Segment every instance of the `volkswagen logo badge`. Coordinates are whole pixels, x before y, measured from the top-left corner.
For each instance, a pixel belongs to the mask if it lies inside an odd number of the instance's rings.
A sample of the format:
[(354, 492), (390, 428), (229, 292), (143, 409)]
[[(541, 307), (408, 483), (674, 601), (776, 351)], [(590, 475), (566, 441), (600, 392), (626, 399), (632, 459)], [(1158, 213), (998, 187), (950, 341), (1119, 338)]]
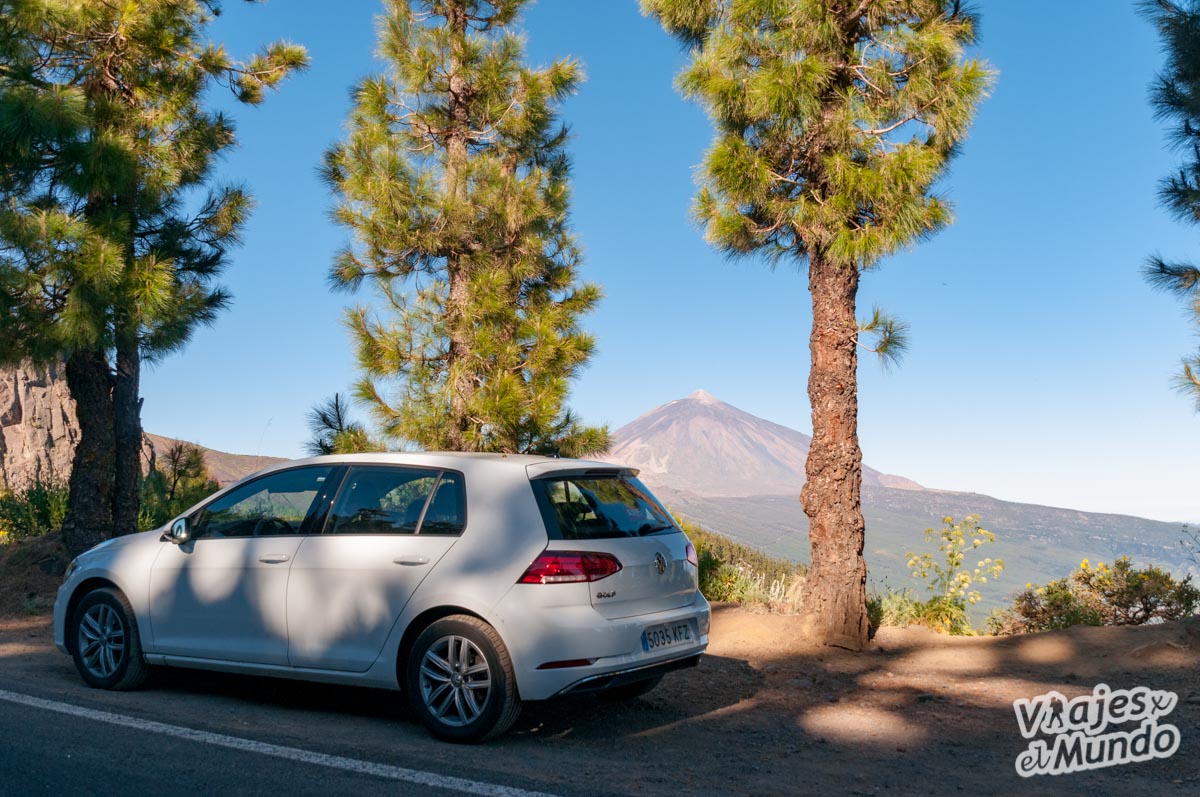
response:
[(665, 573), (666, 563), (664, 558), (661, 553), (655, 553), (655, 570), (661, 575)]

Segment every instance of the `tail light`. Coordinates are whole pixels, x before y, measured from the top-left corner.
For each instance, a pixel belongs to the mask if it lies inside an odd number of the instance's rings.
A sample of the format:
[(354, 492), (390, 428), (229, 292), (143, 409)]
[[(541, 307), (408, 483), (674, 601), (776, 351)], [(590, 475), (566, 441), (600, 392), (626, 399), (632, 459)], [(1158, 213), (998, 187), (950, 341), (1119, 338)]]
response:
[(692, 565), (698, 568), (698, 557), (696, 549), (693, 544), (689, 541), (686, 547), (686, 560)]
[(517, 583), (540, 584), (582, 582), (592, 582), (611, 576), (623, 568), (617, 557), (607, 553), (597, 552), (576, 552), (547, 550), (537, 557), (521, 577)]

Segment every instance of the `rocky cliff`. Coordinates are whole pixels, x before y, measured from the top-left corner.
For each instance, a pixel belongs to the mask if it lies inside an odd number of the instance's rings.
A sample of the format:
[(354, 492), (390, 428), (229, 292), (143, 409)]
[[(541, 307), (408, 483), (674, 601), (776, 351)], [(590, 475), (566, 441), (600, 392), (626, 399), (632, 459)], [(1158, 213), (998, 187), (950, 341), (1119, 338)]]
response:
[[(0, 368), (0, 490), (22, 490), (39, 479), (64, 482), (69, 477), (74, 448), (79, 436), (74, 404), (67, 388), (62, 364), (40, 367), (24, 363), (17, 367)], [(201, 447), (211, 477), (223, 485), (236, 481), (257, 470), (282, 461), (277, 457), (236, 455)], [(144, 437), (142, 469), (146, 472), (155, 453), (160, 455), (179, 441), (147, 433)]]
[(0, 488), (22, 489), (39, 478), (46, 480), (65, 480), (69, 476), (71, 459), (79, 434), (74, 405), (67, 388), (61, 365), (37, 366), (23, 362), (20, 366), (0, 369)]

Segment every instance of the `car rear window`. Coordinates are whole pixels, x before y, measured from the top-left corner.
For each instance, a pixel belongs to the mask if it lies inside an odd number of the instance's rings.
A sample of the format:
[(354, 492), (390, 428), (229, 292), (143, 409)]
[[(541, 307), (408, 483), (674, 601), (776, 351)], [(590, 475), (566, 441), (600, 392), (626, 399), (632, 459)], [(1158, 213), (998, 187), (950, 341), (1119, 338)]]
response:
[(642, 536), (677, 531), (669, 515), (645, 487), (635, 478), (618, 474), (608, 475), (589, 475), (583, 476), (548, 477), (535, 480), (533, 485), (550, 539), (578, 540)]

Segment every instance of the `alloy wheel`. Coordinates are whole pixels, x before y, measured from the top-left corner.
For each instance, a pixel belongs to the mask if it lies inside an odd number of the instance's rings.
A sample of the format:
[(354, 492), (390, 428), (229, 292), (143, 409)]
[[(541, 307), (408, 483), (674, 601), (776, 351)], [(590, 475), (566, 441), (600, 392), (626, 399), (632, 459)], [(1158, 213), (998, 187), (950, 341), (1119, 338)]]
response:
[(453, 727), (462, 727), (478, 719), (486, 706), (492, 690), (491, 673), (485, 654), (475, 643), (463, 636), (452, 635), (438, 638), (426, 651), (421, 661), (419, 679), (421, 694), (425, 706), (437, 721)]
[(77, 644), (83, 664), (94, 677), (104, 679), (112, 677), (124, 661), (126, 646), (126, 632), (123, 620), (116, 610), (104, 603), (97, 603), (86, 610), (79, 620)]

